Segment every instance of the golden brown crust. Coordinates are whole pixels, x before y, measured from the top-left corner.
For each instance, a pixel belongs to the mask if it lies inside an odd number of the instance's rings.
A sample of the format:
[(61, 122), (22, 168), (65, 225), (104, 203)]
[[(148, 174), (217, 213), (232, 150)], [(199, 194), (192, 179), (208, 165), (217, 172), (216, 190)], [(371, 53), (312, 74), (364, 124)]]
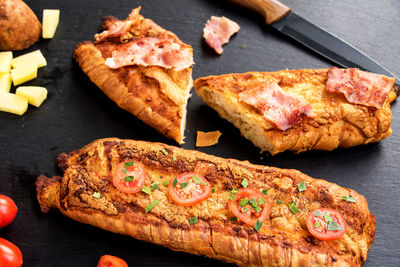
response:
[[(391, 116), (390, 103), (397, 97), (395, 92), (391, 91), (381, 109), (359, 105), (351, 104), (340, 94), (328, 93), (325, 89), (328, 69), (305, 69), (303, 70), (289, 70), (273, 72), (252, 72), (241, 74), (229, 74), (218, 76), (212, 76), (200, 78), (195, 81), (196, 92), (203, 100), (207, 104), (216, 110), (220, 116), (230, 121), (241, 130), (241, 133), (264, 151), (268, 151), (272, 154), (280, 153), (288, 149), (297, 153), (313, 149), (318, 150), (332, 150), (338, 147), (349, 147), (379, 141), (391, 135)], [(280, 131), (261, 114), (250, 106), (238, 100), (238, 93), (249, 88), (254, 88), (266, 82), (276, 83), (284, 90), (300, 96), (310, 103), (315, 116), (305, 118), (301, 123), (285, 131)], [(256, 133), (249, 133), (248, 128), (259, 127)]]
[(0, 50), (20, 50), (28, 48), (39, 40), (41, 36), (42, 28), (41, 24), (32, 10), (22, 0), (0, 0)]
[[(75, 47), (74, 57), (82, 69), (95, 84), (112, 100), (120, 107), (136, 116), (144, 122), (166, 136), (175, 140), (180, 144), (183, 143), (186, 118), (186, 105), (192, 85), (192, 67), (178, 71), (156, 66), (145, 67), (136, 65), (123, 67), (116, 69), (111, 69), (105, 65), (105, 59), (123, 42), (119, 39), (123, 37), (119, 37), (92, 44), (94, 43), (86, 41), (79, 44)], [(161, 28), (149, 19), (144, 19), (141, 15), (132, 26), (127, 38), (134, 36), (136, 37), (153, 36), (163, 36), (175, 39), (182, 43), (173, 33)], [(117, 20), (112, 17), (106, 17), (102, 25), (102, 29), (108, 29), (111, 22)]]
[[(162, 245), (172, 249), (219, 259), (245, 266), (360, 266), (366, 259), (369, 248), (374, 239), (375, 229), (375, 218), (369, 211), (365, 198), (354, 191), (322, 180), (314, 179), (295, 170), (286, 170), (270, 167), (254, 165), (247, 162), (230, 159), (224, 159), (194, 151), (189, 151), (163, 144), (111, 138), (94, 141), (76, 153), (59, 157), (59, 166), (68, 166), (60, 183), (56, 178), (47, 183), (44, 177), (39, 177), (37, 183), (38, 199), (43, 211), (56, 207), (64, 214), (78, 221), (90, 224), (114, 232), (129, 235), (138, 239)], [(259, 233), (249, 226), (237, 221), (230, 222), (231, 215), (227, 206), (230, 193), (234, 187), (239, 188), (243, 177), (249, 181), (249, 186), (258, 189), (269, 189), (266, 197), (272, 206), (270, 218), (265, 221)], [(162, 181), (171, 180), (182, 172), (194, 172), (203, 175), (216, 190), (208, 199), (192, 207), (177, 206), (169, 199), (167, 187), (162, 185)], [(318, 207), (332, 208), (340, 210), (348, 224), (346, 233), (342, 238), (332, 241), (321, 241), (311, 236), (306, 227), (306, 218), (309, 212)], [(144, 193), (128, 194), (120, 192), (112, 185), (112, 172), (118, 164), (127, 160), (141, 161), (146, 171), (146, 186), (158, 181), (159, 187), (150, 196)], [(294, 200), (301, 211), (295, 215), (290, 212), (287, 205)], [(144, 208), (157, 198), (161, 202), (145, 215)], [(296, 185), (302, 181), (306, 182), (307, 190), (299, 193)], [(346, 202), (340, 196), (350, 195), (357, 199), (355, 203)], [(190, 226), (188, 219), (196, 215), (200, 222)], [(98, 200), (92, 196), (94, 192), (100, 192), (101, 196)], [(285, 204), (278, 204), (277, 199), (281, 200)]]

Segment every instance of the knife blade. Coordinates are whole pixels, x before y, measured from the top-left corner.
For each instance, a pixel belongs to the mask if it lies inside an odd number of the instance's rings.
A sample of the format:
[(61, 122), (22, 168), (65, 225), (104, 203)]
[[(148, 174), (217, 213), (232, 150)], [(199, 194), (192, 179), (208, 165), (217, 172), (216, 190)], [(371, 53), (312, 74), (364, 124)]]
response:
[[(266, 18), (266, 23), (280, 32), (288, 36), (340, 66), (348, 68), (355, 68), (385, 75), (391, 77), (395, 77), (389, 71), (353, 46), (296, 14), (288, 7), (276, 0), (231, 0), (231, 1), (254, 10), (262, 14)], [(397, 80), (395, 86), (400, 86)]]

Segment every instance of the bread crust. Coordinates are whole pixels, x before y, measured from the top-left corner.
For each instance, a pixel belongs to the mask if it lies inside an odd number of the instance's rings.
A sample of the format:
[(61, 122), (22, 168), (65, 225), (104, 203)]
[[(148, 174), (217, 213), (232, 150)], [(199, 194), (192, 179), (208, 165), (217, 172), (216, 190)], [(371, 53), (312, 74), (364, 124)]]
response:
[[(368, 250), (374, 239), (375, 229), (375, 218), (369, 211), (365, 198), (354, 191), (323, 180), (314, 179), (296, 170), (287, 170), (250, 164), (249, 162), (230, 159), (224, 159), (194, 151), (185, 150), (164, 144), (111, 138), (94, 141), (80, 150), (69, 154), (61, 154), (58, 159), (59, 166), (65, 171), (63, 177), (54, 177), (50, 179), (43, 176), (38, 177), (36, 184), (38, 200), (43, 212), (56, 207), (65, 215), (80, 222), (90, 224), (112, 232), (128, 235), (141, 240), (165, 246), (171, 249), (214, 258), (244, 266), (360, 266), (367, 258)], [(227, 206), (230, 193), (233, 188), (239, 188), (243, 177), (249, 180), (249, 186), (258, 190), (269, 189), (266, 197), (271, 204), (271, 213), (258, 234), (252, 227), (237, 221), (230, 221), (231, 215)], [(204, 176), (215, 190), (208, 199), (192, 207), (177, 206), (169, 198), (166, 186), (161, 185), (162, 181), (171, 180), (182, 172), (194, 172)], [(346, 234), (340, 239), (328, 242), (316, 239), (309, 234), (306, 225), (306, 218), (309, 212), (319, 207), (331, 208), (340, 210), (348, 224)], [(143, 193), (129, 194), (120, 192), (112, 185), (112, 172), (118, 164), (127, 160), (141, 161), (147, 173), (145, 185), (148, 186), (157, 181), (160, 187), (149, 196)], [(293, 199), (301, 212), (292, 215), (287, 206)], [(147, 215), (143, 209), (155, 199), (161, 200)], [(296, 185), (304, 180), (308, 190), (299, 193)], [(350, 195), (356, 199), (355, 203), (346, 202), (340, 196)], [(198, 224), (189, 225), (189, 217), (198, 216)], [(100, 192), (101, 198), (93, 198), (93, 192)], [(281, 200), (285, 204), (278, 204), (277, 199)]]
[[(349, 103), (341, 94), (328, 93), (325, 89), (327, 78), (328, 69), (303, 69), (301, 70), (286, 70), (274, 72), (252, 72), (240, 74), (229, 74), (218, 76), (211, 76), (199, 78), (195, 82), (196, 91), (205, 103), (217, 111), (220, 116), (228, 120), (240, 129), (242, 135), (251, 141), (263, 151), (268, 151), (273, 155), (288, 150), (298, 153), (310, 150), (332, 150), (339, 147), (345, 148), (379, 141), (389, 136), (392, 131), (390, 127), (392, 114), (390, 108), (391, 102), (397, 98), (394, 88), (388, 95), (384, 104), (381, 109), (359, 105)], [(305, 117), (302, 122), (284, 131), (279, 130), (260, 113), (249, 105), (239, 100), (238, 93), (259, 86), (264, 83), (276, 83), (285, 91), (299, 96), (312, 105), (313, 116)]]
[[(97, 85), (104, 93), (120, 107), (134, 115), (147, 124), (169, 138), (174, 140), (180, 144), (184, 143), (184, 132), (186, 121), (186, 105), (193, 85), (192, 76), (192, 67), (178, 71), (156, 66), (150, 66), (146, 67), (137, 65), (123, 67), (116, 69), (112, 69), (105, 65), (105, 59), (126, 40), (121, 38), (144, 37), (150, 35), (155, 37), (162, 36), (174, 39), (182, 43), (175, 34), (164, 29), (157, 25), (151, 20), (138, 15), (127, 37), (120, 36), (100, 42), (94, 43), (87, 41), (79, 43), (76, 47), (74, 53), (74, 57), (83, 71), (87, 74), (91, 81)], [(105, 18), (102, 24), (102, 29), (107, 30), (111, 23), (117, 19), (109, 16)]]

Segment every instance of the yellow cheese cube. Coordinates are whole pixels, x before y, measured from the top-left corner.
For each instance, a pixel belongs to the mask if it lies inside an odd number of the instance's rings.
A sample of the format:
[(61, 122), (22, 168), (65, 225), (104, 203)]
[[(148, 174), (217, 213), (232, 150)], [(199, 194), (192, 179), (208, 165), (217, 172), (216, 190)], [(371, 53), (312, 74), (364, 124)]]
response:
[(27, 64), (33, 63), (37, 63), (38, 67), (38, 68), (43, 67), (47, 65), (47, 62), (40, 50), (37, 50), (32, 52), (24, 54), (15, 58), (11, 60), (11, 64), (13, 68), (17, 68), (23, 66)]
[(13, 81), (14, 86), (21, 84), (25, 82), (33, 79), (37, 77), (37, 64), (35, 63), (31, 63), (23, 66), (18, 66), (20, 67), (11, 70), (12, 81)]
[(54, 9), (45, 9), (43, 10), (42, 31), (42, 37), (45, 39), (52, 39), (55, 33), (59, 22), (60, 10)]
[(28, 102), (26, 98), (10, 93), (0, 93), (0, 111), (3, 111), (13, 113), (19, 115), (21, 115), (25, 113), (28, 107)]
[(24, 97), (28, 100), (28, 103), (37, 107), (39, 107), (47, 97), (47, 89), (43, 87), (33, 86), (20, 86), (22, 87), (18, 87), (16, 91), (16, 95), (18, 95)]
[(11, 68), (11, 61), (13, 56), (11, 51), (8, 51), (4, 52), (0, 52), (0, 73), (9, 73)]
[(5, 92), (9, 93), (8, 92), (10, 91), (12, 79), (11, 78), (11, 74), (7, 73), (0, 73), (0, 93)]

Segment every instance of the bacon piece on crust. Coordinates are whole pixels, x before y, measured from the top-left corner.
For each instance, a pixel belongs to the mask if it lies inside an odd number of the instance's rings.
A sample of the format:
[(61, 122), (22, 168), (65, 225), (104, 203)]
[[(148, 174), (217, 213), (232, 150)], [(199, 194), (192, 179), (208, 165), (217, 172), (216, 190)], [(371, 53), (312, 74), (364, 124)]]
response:
[(275, 124), (277, 128), (284, 131), (297, 124), (303, 119), (305, 115), (311, 115), (311, 105), (305, 103), (299, 98), (291, 95), (282, 90), (276, 83), (272, 83), (252, 89), (243, 91), (239, 95), (239, 100), (245, 102), (258, 110), (270, 121)]
[(395, 79), (382, 75), (359, 70), (355, 68), (345, 69), (334, 68), (333, 67), (328, 72), (328, 79), (326, 85), (327, 91), (333, 93), (333, 92), (342, 93), (350, 103), (376, 107), (376, 108), (381, 109), (388, 94), (392, 89)]
[(203, 31), (203, 36), (208, 45), (214, 49), (218, 54), (222, 54), (223, 50), (222, 45), (228, 43), (231, 36), (239, 31), (240, 27), (237, 23), (225, 17), (220, 17), (212, 16), (207, 22)]

